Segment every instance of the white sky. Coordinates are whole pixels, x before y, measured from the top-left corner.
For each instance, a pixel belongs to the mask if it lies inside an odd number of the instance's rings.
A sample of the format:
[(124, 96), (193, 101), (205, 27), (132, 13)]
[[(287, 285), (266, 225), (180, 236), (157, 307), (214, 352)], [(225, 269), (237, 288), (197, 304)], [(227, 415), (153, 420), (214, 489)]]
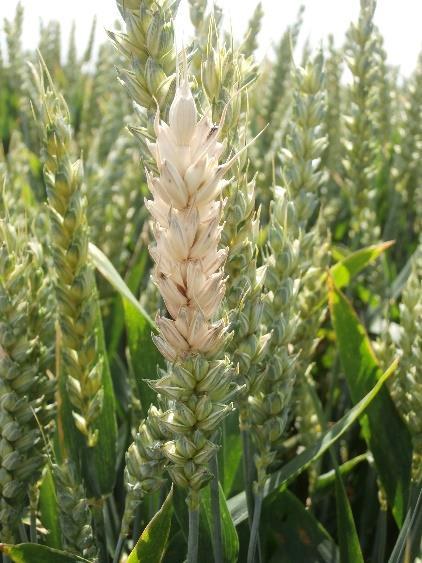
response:
[[(350, 21), (355, 20), (359, 9), (359, 0), (263, 0), (264, 18), (260, 38), (260, 55), (267, 53), (275, 41), (280, 37), (286, 26), (294, 21), (300, 4), (305, 4), (304, 25), (302, 29), (301, 43), (309, 36), (312, 45), (318, 45), (330, 32), (334, 35), (337, 45), (341, 45)], [(64, 40), (66, 41), (72, 21), (75, 20), (77, 25), (77, 42), (81, 52), (85, 47), (93, 16), (98, 15), (97, 39), (105, 39), (104, 28), (113, 28), (113, 23), (119, 16), (114, 0), (22, 0), (25, 10), (24, 42), (26, 47), (31, 48), (37, 46), (38, 36), (39, 20), (58, 19), (62, 23)], [(422, 47), (422, 0), (379, 0), (375, 20), (383, 33), (390, 64), (399, 65), (403, 74), (408, 74), (413, 70), (418, 54)], [(258, 0), (219, 0), (218, 5), (223, 6), (229, 25), (231, 24), (235, 36), (242, 35)], [(191, 31), (188, 14), (188, 0), (182, 0), (177, 23), (178, 32), (187, 40)], [(13, 17), (18, 0), (0, 0), (0, 19)]]

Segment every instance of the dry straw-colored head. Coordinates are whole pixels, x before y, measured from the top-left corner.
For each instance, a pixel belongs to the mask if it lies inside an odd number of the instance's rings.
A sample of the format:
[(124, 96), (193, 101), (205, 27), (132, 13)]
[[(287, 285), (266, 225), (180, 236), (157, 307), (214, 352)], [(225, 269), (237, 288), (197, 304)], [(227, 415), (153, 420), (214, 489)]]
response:
[(154, 200), (145, 202), (155, 221), (154, 228), (155, 244), (150, 247), (150, 252), (155, 264), (153, 277), (164, 299), (168, 311), (172, 318), (159, 317), (157, 323), (161, 334), (154, 337), (156, 345), (168, 360), (174, 361), (195, 353), (212, 355), (221, 347), (226, 330), (223, 320), (214, 321), (225, 292), (223, 265), (227, 256), (227, 249), (219, 249), (221, 230), (219, 223), (224, 202), (221, 197), (225, 183), (223, 176), (235, 159), (219, 165), (218, 160), (224, 149), (224, 143), (219, 141), (219, 127), (213, 125), (208, 116), (198, 117), (196, 106), (189, 85), (185, 68), (182, 78), (178, 80), (175, 97), (171, 105), (168, 124), (160, 121), (158, 111), (155, 121), (156, 142), (147, 144), (156, 161), (158, 177), (147, 172), (147, 181)]

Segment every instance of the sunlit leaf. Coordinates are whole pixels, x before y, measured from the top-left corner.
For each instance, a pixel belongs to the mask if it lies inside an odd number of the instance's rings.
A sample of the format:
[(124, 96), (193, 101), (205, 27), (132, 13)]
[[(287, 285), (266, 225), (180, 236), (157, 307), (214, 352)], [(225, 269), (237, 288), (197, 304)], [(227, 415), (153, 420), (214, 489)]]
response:
[(2, 552), (15, 563), (91, 563), (90, 561), (79, 556), (38, 544), (28, 543), (14, 545), (0, 544), (0, 552)]
[[(412, 449), (409, 433), (398, 413), (387, 389), (383, 388), (368, 409), (366, 416), (360, 421), (365, 439), (373, 455), (378, 472), (396, 519), (399, 524), (403, 521), (408, 495)], [(352, 399), (356, 404), (380, 379), (382, 374), (364, 327), (358, 318), (349, 302), (331, 281), (329, 289), (329, 300), (332, 319), (335, 330), (340, 356)]]
[(160, 563), (164, 556), (166, 549), (169, 536), (173, 511), (173, 490), (171, 489), (164, 503), (161, 508), (155, 515), (142, 533), (140, 538), (127, 559), (127, 563)]

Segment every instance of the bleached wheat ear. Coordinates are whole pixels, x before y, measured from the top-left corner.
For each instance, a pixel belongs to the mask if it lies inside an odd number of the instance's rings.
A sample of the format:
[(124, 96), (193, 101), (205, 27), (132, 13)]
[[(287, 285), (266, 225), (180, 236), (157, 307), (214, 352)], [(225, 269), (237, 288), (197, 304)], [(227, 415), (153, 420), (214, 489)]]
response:
[(154, 337), (155, 344), (169, 361), (182, 360), (192, 354), (214, 355), (221, 347), (225, 333), (225, 323), (221, 320), (213, 321), (224, 295), (225, 287), (223, 265), (227, 255), (227, 249), (219, 249), (221, 231), (220, 218), (224, 203), (221, 199), (221, 193), (226, 183), (222, 178), (232, 162), (219, 165), (218, 160), (225, 146), (218, 140), (219, 128), (212, 125), (207, 115), (198, 120), (195, 103), (185, 73), (170, 109), (169, 124), (160, 122), (158, 112), (155, 121), (156, 142), (148, 145), (156, 161), (159, 173), (157, 177), (147, 172), (148, 185), (153, 196), (153, 201), (145, 202), (154, 219), (154, 235), (156, 243), (149, 248), (155, 264), (153, 277), (163, 297), (171, 319), (160, 317), (156, 320), (161, 334)]

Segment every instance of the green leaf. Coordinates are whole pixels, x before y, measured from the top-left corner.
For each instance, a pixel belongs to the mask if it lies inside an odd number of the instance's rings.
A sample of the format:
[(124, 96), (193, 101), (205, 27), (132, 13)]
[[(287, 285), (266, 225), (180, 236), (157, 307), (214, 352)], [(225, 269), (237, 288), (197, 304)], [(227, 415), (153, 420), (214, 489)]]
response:
[(241, 438), (239, 431), (238, 412), (233, 412), (223, 421), (224, 429), (224, 437), (222, 441), (222, 451), (220, 469), (220, 478), (226, 497), (229, 496), (233, 489), (237, 484), (237, 479), (241, 476), (242, 448)]
[(389, 296), (394, 300), (400, 296), (412, 270), (412, 265), (418, 252), (418, 248), (410, 257), (406, 263), (393, 282), (389, 290)]
[(156, 329), (154, 322), (133, 294), (113, 265), (101, 250), (93, 244), (89, 242), (89, 254), (96, 268), (111, 285), (115, 288), (118, 293), (132, 304), (150, 325), (151, 329)]
[(39, 502), (40, 518), (42, 525), (46, 528), (48, 532), (45, 538), (45, 543), (50, 547), (58, 549), (62, 549), (62, 535), (60, 527), (56, 492), (53, 477), (49, 466), (47, 466), (41, 484), (39, 494)]
[(337, 533), (339, 541), (341, 559), (341, 563), (364, 563), (354, 519), (351, 507), (346, 492), (341, 474), (336, 463), (335, 476), (336, 505), (337, 519)]
[(127, 559), (127, 563), (160, 563), (164, 556), (169, 536), (173, 511), (173, 488), (172, 488), (161, 508), (155, 515), (142, 533), (139, 540)]
[[(412, 449), (410, 437), (407, 429), (396, 409), (387, 389), (383, 388), (368, 409), (367, 415), (360, 420), (364, 437), (374, 457), (375, 464), (397, 523), (402, 524), (407, 502), (410, 476)], [(336, 335), (341, 360), (353, 402), (357, 403), (380, 379), (381, 371), (364, 327), (360, 322), (351, 305), (331, 281), (329, 291), (329, 300), (332, 320)]]
[(124, 311), (128, 340), (128, 345), (131, 363), (135, 377), (140, 401), (145, 415), (147, 412), (150, 404), (156, 402), (156, 394), (144, 380), (147, 379), (155, 379), (157, 376), (157, 365), (164, 367), (164, 359), (154, 344), (151, 337), (152, 327), (148, 321), (128, 299), (123, 298)]
[[(318, 477), (315, 484), (314, 491), (317, 492), (322, 491), (331, 485), (335, 484), (336, 478), (336, 471), (333, 469), (323, 474)], [(355, 467), (364, 461), (368, 461), (368, 454), (364, 453), (357, 456), (347, 461), (338, 467), (341, 475), (344, 476), (351, 472)]]
[(280, 545), (272, 555), (271, 560), (281, 563), (303, 562), (310, 563), (339, 563), (339, 557), (338, 548), (334, 541), (322, 525), (294, 494), (283, 487), (276, 494), (267, 499), (264, 503), (261, 528), (264, 541), (264, 553), (268, 543)]
[(73, 554), (38, 544), (28, 543), (24, 543), (15, 545), (0, 544), (0, 552), (2, 552), (6, 555), (15, 563), (76, 563), (80, 562), (85, 563), (90, 563), (88, 560)]
[[(387, 563), (403, 563), (403, 561), (415, 561), (420, 549), (422, 533), (422, 486), (414, 484), (407, 514), (395, 545), (390, 557)], [(403, 554), (406, 554), (405, 559), (403, 559)]]
[[(338, 288), (342, 288), (347, 286), (353, 278), (375, 260), (386, 250), (392, 246), (393, 242), (389, 241), (363, 248), (348, 254), (337, 254), (339, 261), (330, 268), (329, 271), (322, 274), (321, 281), (324, 282), (330, 276), (334, 281)], [(315, 305), (314, 310), (320, 309), (328, 299), (326, 294), (321, 301)]]
[[(177, 532), (173, 533), (174, 532), (173, 527), (170, 532), (170, 537), (164, 559), (164, 563), (180, 563), (182, 553), (185, 553), (186, 549), (186, 541), (182, 531), (179, 528)], [(177, 526), (177, 521), (175, 525)]]
[[(266, 482), (264, 489), (264, 497), (268, 496), (282, 486), (286, 486), (315, 461), (325, 453), (351, 426), (362, 414), (368, 406), (378, 394), (384, 383), (392, 374), (398, 365), (397, 359), (392, 364), (363, 399), (352, 408), (311, 446), (307, 448), (284, 466), (278, 471), (270, 475)], [(234, 523), (236, 526), (248, 518), (246, 500), (246, 494), (243, 492), (228, 500), (228, 506)]]
[[(200, 491), (200, 524), (198, 561), (206, 561), (210, 560), (210, 554), (213, 553), (213, 533), (210, 486), (208, 486)], [(223, 559), (224, 563), (234, 563), (238, 561), (239, 542), (236, 530), (230, 514), (225, 495), (219, 484), (219, 495), (222, 537)], [(188, 512), (186, 502), (186, 491), (178, 487), (175, 490), (175, 504), (176, 516), (183, 533), (187, 542), (188, 536)]]
[(367, 247), (354, 252), (345, 257), (330, 268), (330, 275), (339, 289), (348, 285), (353, 277), (363, 270), (367, 266), (374, 261), (386, 250), (391, 247), (394, 242), (389, 241)]
[(122, 301), (120, 295), (115, 294), (112, 303), (110, 307), (110, 311), (105, 320), (105, 330), (107, 349), (110, 365), (112, 365), (113, 361), (118, 354), (118, 350), (124, 329), (124, 315)]
[[(226, 498), (219, 482), (219, 498), (221, 522), (222, 537), (223, 559), (225, 563), (234, 563), (238, 561), (239, 541), (237, 533), (228, 508)], [(206, 524), (207, 533), (211, 539), (213, 533), (213, 515), (211, 501), (211, 491), (210, 487), (206, 487), (201, 494), (201, 513), (202, 525)]]
[[(110, 321), (107, 323), (108, 331), (106, 329), (107, 339), (107, 346), (110, 362), (115, 357), (124, 329), (125, 323), (122, 297), (118, 292), (115, 296), (111, 310)], [(138, 256), (127, 277), (127, 284), (128, 288), (132, 293), (137, 294), (141, 282), (144, 275), (148, 262), (148, 252), (146, 247), (140, 251)]]
[(351, 252), (349, 248), (343, 245), (338, 244), (333, 244), (331, 248), (331, 252), (333, 260), (337, 262), (347, 257)]

